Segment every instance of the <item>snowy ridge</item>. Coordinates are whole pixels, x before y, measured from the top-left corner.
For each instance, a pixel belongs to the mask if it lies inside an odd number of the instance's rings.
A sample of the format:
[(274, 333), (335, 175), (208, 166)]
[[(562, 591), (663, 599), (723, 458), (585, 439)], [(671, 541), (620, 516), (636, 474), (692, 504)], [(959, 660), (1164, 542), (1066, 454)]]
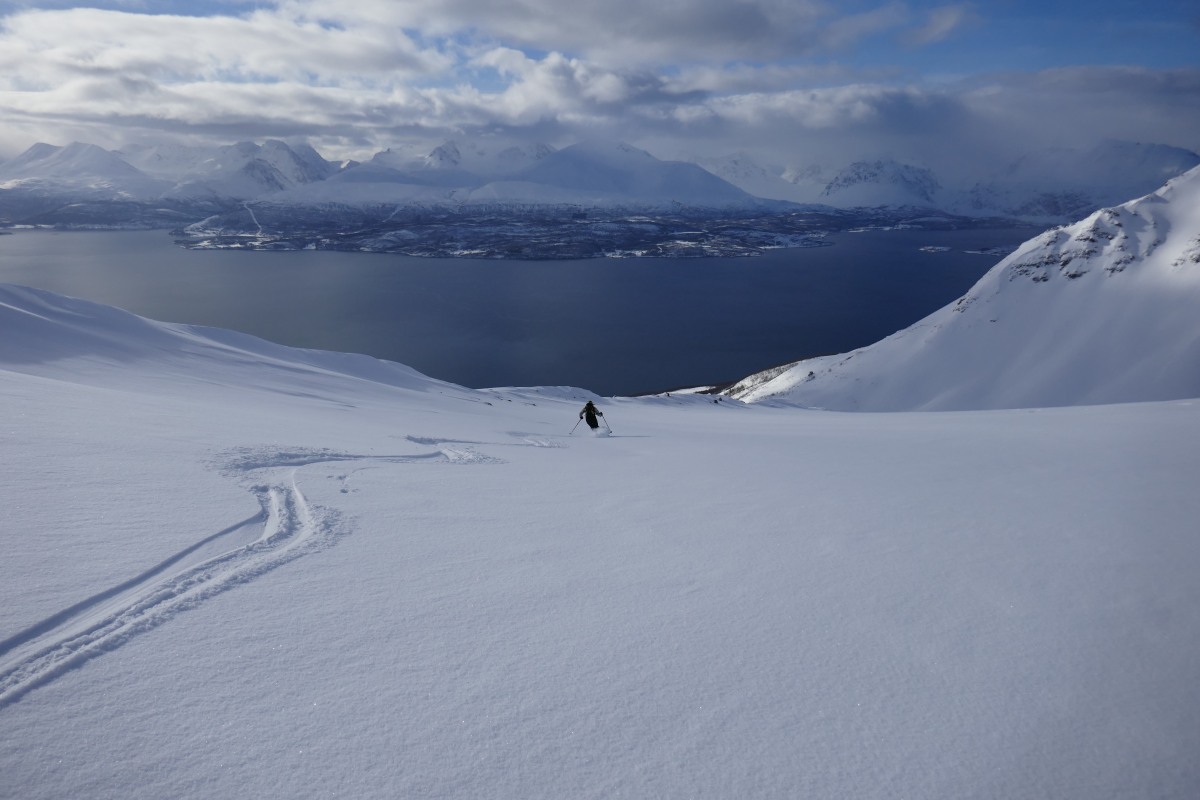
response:
[(728, 390), (731, 395), (748, 401), (775, 400), (837, 410), (938, 410), (1054, 406), (1200, 397), (1200, 252), (1200, 170), (1195, 168), (1149, 196), (1095, 213), (1074, 225), (1046, 232), (1028, 242), (989, 271), (964, 297), (875, 345), (847, 354), (799, 362), (783, 372), (750, 377)]

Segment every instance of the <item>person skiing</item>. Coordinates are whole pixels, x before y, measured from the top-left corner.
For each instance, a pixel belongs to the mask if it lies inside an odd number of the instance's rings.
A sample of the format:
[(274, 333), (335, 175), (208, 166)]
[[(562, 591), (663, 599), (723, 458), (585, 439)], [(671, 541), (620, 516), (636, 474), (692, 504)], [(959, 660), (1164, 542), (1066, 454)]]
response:
[(603, 417), (603, 413), (594, 406), (593, 402), (589, 400), (579, 413), (580, 419), (585, 419), (590, 428), (594, 430), (598, 429), (599, 425), (597, 417)]

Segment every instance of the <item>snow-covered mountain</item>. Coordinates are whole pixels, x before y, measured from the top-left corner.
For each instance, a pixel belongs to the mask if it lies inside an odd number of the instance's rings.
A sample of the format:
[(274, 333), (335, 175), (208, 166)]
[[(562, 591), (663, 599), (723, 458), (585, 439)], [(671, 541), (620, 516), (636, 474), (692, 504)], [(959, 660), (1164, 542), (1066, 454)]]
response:
[(215, 148), (158, 145), (129, 147), (121, 151), (109, 151), (91, 144), (77, 143), (62, 147), (38, 143), (19, 156), (0, 165), (0, 190), (36, 190), (70, 199), (81, 196), (96, 199), (147, 201), (198, 198), (249, 199), (329, 177), (338, 169), (307, 145), (290, 146), (282, 141), (269, 140), (260, 145), (250, 142)]
[(0, 166), (0, 219), (26, 224), (173, 225), (240, 210), (243, 202), (255, 201), (300, 210), (300, 218), (311, 222), (327, 210), (334, 215), (384, 207), (489, 207), (501, 212), (539, 206), (575, 206), (614, 209), (780, 209), (785, 204), (814, 204), (840, 209), (930, 209), (967, 217), (1006, 217), (1045, 223), (1065, 222), (1147, 191), (1200, 163), (1200, 154), (1160, 145), (1110, 142), (1093, 149), (1047, 151), (1026, 156), (987, 179), (963, 186), (922, 166), (888, 159), (862, 160), (840, 167), (763, 165), (748, 153), (689, 161), (666, 161), (621, 142), (583, 142), (556, 150), (548, 145), (459, 138), (426, 150), (397, 145), (363, 162), (331, 163), (309, 146), (273, 140), (211, 148), (160, 144), (129, 146), (115, 152), (79, 142), (63, 148), (40, 144)]
[(513, 143), (493, 143), (489, 141), (469, 140), (448, 140), (417, 160), (418, 166), (427, 170), (460, 170), (487, 179), (511, 175), (529, 167), (555, 152), (555, 147), (542, 143), (521, 144)]
[(321, 183), (298, 187), (262, 199), (276, 206), (363, 205), (388, 204), (556, 206), (565, 205), (642, 208), (680, 206), (705, 207), (751, 207), (759, 203), (756, 198), (692, 163), (660, 160), (642, 150), (621, 142), (583, 142), (558, 150), (540, 145), (524, 148), (510, 146), (494, 151), (447, 142), (419, 159), (410, 153), (385, 151), (369, 161), (345, 170)]
[(0, 165), (0, 219), (18, 223), (96, 226), (143, 226), (158, 227), (187, 223), (250, 199), (327, 178), (338, 169), (307, 145), (290, 146), (282, 141), (270, 140), (261, 145), (245, 142), (226, 147), (210, 148), (158, 145), (134, 146), (115, 153), (90, 144), (74, 143), (63, 148), (39, 143), (17, 157)]
[[(261, 145), (251, 142), (244, 142), (218, 148), (188, 164), (188, 169), (180, 174), (180, 162), (174, 162), (169, 171), (177, 175), (176, 185), (164, 196), (178, 199), (221, 198), (249, 200), (295, 187), (322, 181), (337, 172), (337, 167), (323, 158), (309, 145), (292, 146), (278, 140), (268, 140)], [(148, 168), (154, 162), (146, 160)]]
[(448, 189), (474, 189), (493, 179), (506, 177), (526, 168), (555, 150), (548, 145), (540, 144), (523, 145), (492, 142), (448, 140), (429, 151), (419, 151), (411, 147), (390, 148), (377, 154), (366, 163), (353, 165), (341, 179), (348, 184), (360, 184), (376, 182)]
[(871, 161), (857, 161), (840, 170), (821, 192), (820, 201), (838, 207), (899, 206), (935, 207), (941, 187), (931, 170), (897, 162), (889, 159)]
[(1200, 168), (1194, 168), (1154, 193), (1116, 207), (1100, 210), (1078, 223), (1042, 233), (995, 266), (962, 298), (888, 338), (852, 353), (809, 360), (747, 378), (729, 390), (729, 395), (750, 401), (772, 400), (838, 410), (934, 410), (1055, 406), (1200, 397)]
[(818, 203), (841, 208), (908, 207), (929, 208), (970, 217), (1004, 217), (1048, 224), (1068, 223), (1099, 209), (1151, 192), (1168, 180), (1200, 164), (1200, 155), (1188, 150), (1156, 144), (1111, 141), (1089, 148), (1056, 148), (1029, 153), (984, 179), (965, 184), (952, 175), (940, 175), (929, 168), (885, 158), (856, 161), (837, 169), (821, 163), (784, 167), (760, 163), (752, 154), (741, 152), (718, 158), (695, 159), (708, 170), (756, 196), (800, 203)]
[(368, 163), (412, 176), (417, 183), (430, 182), (429, 173), (455, 173), (472, 177), (461, 185), (477, 185), (484, 179), (510, 175), (527, 167), (555, 151), (552, 146), (542, 143), (525, 144), (487, 140), (465, 140), (449, 139), (431, 150), (420, 150), (412, 146), (397, 146), (377, 153)]
[(116, 201), (154, 199), (171, 185), (168, 181), (149, 176), (114, 153), (94, 145), (76, 142), (63, 147), (38, 142), (16, 158), (0, 164), (0, 191), (37, 193), (44, 195), (66, 195), (93, 200), (110, 199)]

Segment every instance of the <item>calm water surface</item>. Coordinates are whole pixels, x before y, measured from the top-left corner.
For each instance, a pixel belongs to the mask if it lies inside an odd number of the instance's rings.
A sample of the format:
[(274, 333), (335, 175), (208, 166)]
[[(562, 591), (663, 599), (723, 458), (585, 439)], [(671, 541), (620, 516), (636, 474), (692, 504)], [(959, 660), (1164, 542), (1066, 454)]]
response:
[[(1015, 246), (1037, 233), (1031, 229), (936, 232), (878, 231), (834, 235), (830, 247), (775, 251), (760, 258), (545, 261), (430, 259), (367, 253), (190, 251), (177, 248), (165, 232), (69, 232), (23, 231), (0, 237), (0, 282), (32, 286), (121, 307), (153, 319), (230, 328), (292, 346), (364, 353), (410, 365), (428, 375), (472, 387), (524, 385), (574, 385), (608, 395), (622, 395), (735, 380), (762, 369), (808, 356), (847, 351), (879, 340), (960, 296), (1000, 258), (965, 252), (996, 246)], [(923, 246), (949, 247), (947, 252), (921, 252)]]

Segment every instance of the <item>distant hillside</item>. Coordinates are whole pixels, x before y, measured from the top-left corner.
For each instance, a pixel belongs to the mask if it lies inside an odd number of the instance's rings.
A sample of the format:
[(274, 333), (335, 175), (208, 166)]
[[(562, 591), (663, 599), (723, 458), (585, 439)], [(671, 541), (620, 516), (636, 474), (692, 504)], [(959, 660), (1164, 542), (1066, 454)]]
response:
[(926, 167), (885, 158), (859, 160), (842, 166), (804, 163), (795, 166), (763, 165), (743, 151), (720, 158), (697, 159), (705, 168), (756, 196), (800, 203), (820, 203), (843, 209), (890, 207), (931, 208), (941, 212), (976, 218), (1007, 218), (1043, 224), (1060, 224), (1074, 221), (1095, 211), (1153, 191), (1166, 181), (1200, 165), (1200, 153), (1161, 144), (1110, 141), (1088, 148), (1052, 148), (1028, 153), (1012, 162), (998, 166), (987, 178), (967, 182), (954, 175), (938, 174)]

